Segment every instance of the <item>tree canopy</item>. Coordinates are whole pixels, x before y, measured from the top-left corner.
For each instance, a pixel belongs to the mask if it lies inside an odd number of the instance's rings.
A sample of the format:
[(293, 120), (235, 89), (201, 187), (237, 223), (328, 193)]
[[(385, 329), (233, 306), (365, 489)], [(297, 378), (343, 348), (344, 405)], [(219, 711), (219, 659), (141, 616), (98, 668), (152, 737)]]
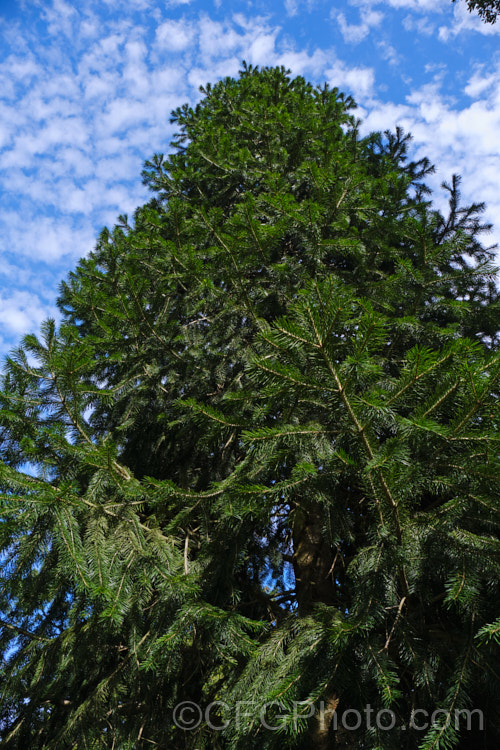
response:
[[(179, 107), (172, 116), (179, 131), (169, 156), (157, 155), (144, 165), (152, 200), (101, 233), (95, 249), (60, 286), (61, 324), (46, 321), (38, 336), (28, 335), (6, 361), (0, 395), (1, 573), (0, 616), (1, 671), (0, 738), (7, 749), (243, 748), (494, 748), (500, 740), (499, 574), (500, 570), (498, 297), (492, 251), (481, 244), (483, 204), (461, 205), (458, 177), (443, 186), (450, 208), (444, 215), (433, 206), (425, 180), (433, 166), (408, 157), (409, 137), (399, 130), (361, 137), (352, 99), (327, 86), (315, 87), (281, 68), (257, 69), (245, 65), (239, 76), (205, 88), (199, 105)], [(378, 720), (364, 720), (367, 706)]]

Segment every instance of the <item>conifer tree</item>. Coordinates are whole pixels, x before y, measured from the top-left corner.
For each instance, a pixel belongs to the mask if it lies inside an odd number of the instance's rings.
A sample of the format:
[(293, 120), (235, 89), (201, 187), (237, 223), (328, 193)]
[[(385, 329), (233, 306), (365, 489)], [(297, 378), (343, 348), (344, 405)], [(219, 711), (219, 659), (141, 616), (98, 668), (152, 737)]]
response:
[[(434, 208), (425, 181), (433, 166), (408, 159), (409, 137), (400, 130), (361, 137), (352, 99), (327, 86), (315, 87), (281, 68), (257, 69), (245, 65), (239, 76), (204, 88), (200, 104), (173, 112), (178, 131), (170, 156), (155, 155), (143, 171), (153, 199), (100, 236), (96, 247), (60, 287), (61, 325), (47, 320), (38, 335), (27, 336), (6, 362), (0, 397), (1, 465), (1, 549), (0, 642), (3, 653), (0, 737), (6, 749), (251, 748), (360, 748), (441, 750), (497, 747), (500, 738), (499, 573), (500, 566), (498, 297), (492, 251), (480, 243), (482, 205), (461, 206), (458, 177), (443, 186), (450, 199), (446, 216)], [(191, 713), (178, 714), (185, 701)]]

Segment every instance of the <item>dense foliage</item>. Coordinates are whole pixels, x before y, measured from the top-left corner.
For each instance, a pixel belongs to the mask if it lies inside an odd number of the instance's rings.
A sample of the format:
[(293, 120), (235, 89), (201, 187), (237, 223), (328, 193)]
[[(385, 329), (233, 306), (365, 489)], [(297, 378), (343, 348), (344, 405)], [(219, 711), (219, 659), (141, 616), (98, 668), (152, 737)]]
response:
[[(491, 253), (480, 244), (482, 205), (461, 207), (457, 178), (448, 185), (449, 213), (433, 209), (424, 181), (432, 165), (407, 160), (408, 137), (400, 131), (360, 137), (351, 99), (326, 86), (318, 89), (280, 69), (245, 68), (239, 76), (206, 88), (202, 102), (172, 114), (179, 131), (171, 157), (155, 156), (143, 172), (154, 198), (110, 231), (104, 229), (95, 248), (60, 288), (61, 326), (48, 321), (38, 336), (28, 335), (6, 363), (0, 398), (1, 462), (1, 554), (0, 643), (3, 651), (0, 732), (3, 747), (10, 749), (185, 748), (494, 748), (500, 740), (499, 573), (500, 568), (498, 299)], [(394, 729), (363, 721), (357, 729), (344, 729), (340, 719), (367, 707), (394, 712)], [(175, 705), (187, 700), (211, 711), (192, 732), (176, 726)], [(435, 722), (421, 729), (411, 723), (412, 711), (436, 711)], [(457, 711), (481, 710), (485, 728), (467, 722)], [(329, 710), (311, 717), (313, 706)]]

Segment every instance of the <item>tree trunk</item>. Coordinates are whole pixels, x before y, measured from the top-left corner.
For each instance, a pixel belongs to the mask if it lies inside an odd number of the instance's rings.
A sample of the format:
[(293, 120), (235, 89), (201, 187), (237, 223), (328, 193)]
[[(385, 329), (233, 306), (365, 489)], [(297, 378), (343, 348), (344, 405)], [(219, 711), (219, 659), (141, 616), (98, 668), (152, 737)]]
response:
[[(297, 509), (293, 529), (293, 539), (294, 551), (293, 560), (298, 609), (300, 615), (307, 615), (315, 604), (320, 603), (332, 605), (336, 600), (336, 587), (334, 573), (334, 556), (332, 548), (323, 531), (323, 510), (321, 504), (313, 503), (307, 513)], [(332, 721), (339, 702), (337, 695), (332, 691), (322, 699), (321, 708), (311, 720), (311, 724), (303, 750), (329, 750), (336, 747), (335, 734), (332, 730)]]
[(307, 514), (297, 509), (293, 530), (293, 542), (294, 548), (293, 561), (299, 614), (307, 614), (315, 603), (334, 604), (336, 590), (333, 567), (333, 551), (323, 532), (323, 519), (322, 506), (318, 503), (313, 503)]
[(333, 718), (339, 702), (336, 694), (332, 693), (327, 699), (323, 701), (323, 711), (318, 712), (313, 718), (310, 733), (310, 740), (307, 747), (313, 750), (330, 750), (336, 746), (335, 737), (331, 729)]

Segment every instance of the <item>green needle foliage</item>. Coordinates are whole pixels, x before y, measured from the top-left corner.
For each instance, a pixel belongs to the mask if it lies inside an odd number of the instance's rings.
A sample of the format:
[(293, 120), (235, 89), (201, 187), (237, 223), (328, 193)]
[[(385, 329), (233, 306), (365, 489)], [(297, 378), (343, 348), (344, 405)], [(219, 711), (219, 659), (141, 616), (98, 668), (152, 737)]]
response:
[[(482, 205), (461, 206), (458, 178), (445, 185), (450, 207), (444, 216), (432, 206), (425, 183), (431, 164), (407, 160), (409, 137), (399, 131), (360, 137), (351, 99), (328, 87), (316, 88), (284, 70), (244, 67), (239, 77), (206, 87), (201, 103), (172, 113), (179, 132), (170, 157), (158, 155), (145, 165), (144, 179), (154, 193), (151, 201), (101, 235), (95, 249), (61, 285), (61, 326), (48, 321), (37, 336), (29, 335), (7, 361), (0, 393), (1, 469), (1, 520), (0, 643), (2, 647), (0, 737), (7, 750), (127, 750), (131, 748), (346, 748), (428, 750), (496, 748), (500, 740), (499, 574), (500, 570), (498, 294), (494, 282), (493, 252), (480, 244)], [(192, 732), (177, 727), (173, 708), (185, 700), (210, 710)], [(484, 726), (466, 720), (466, 710), (482, 712)]]

